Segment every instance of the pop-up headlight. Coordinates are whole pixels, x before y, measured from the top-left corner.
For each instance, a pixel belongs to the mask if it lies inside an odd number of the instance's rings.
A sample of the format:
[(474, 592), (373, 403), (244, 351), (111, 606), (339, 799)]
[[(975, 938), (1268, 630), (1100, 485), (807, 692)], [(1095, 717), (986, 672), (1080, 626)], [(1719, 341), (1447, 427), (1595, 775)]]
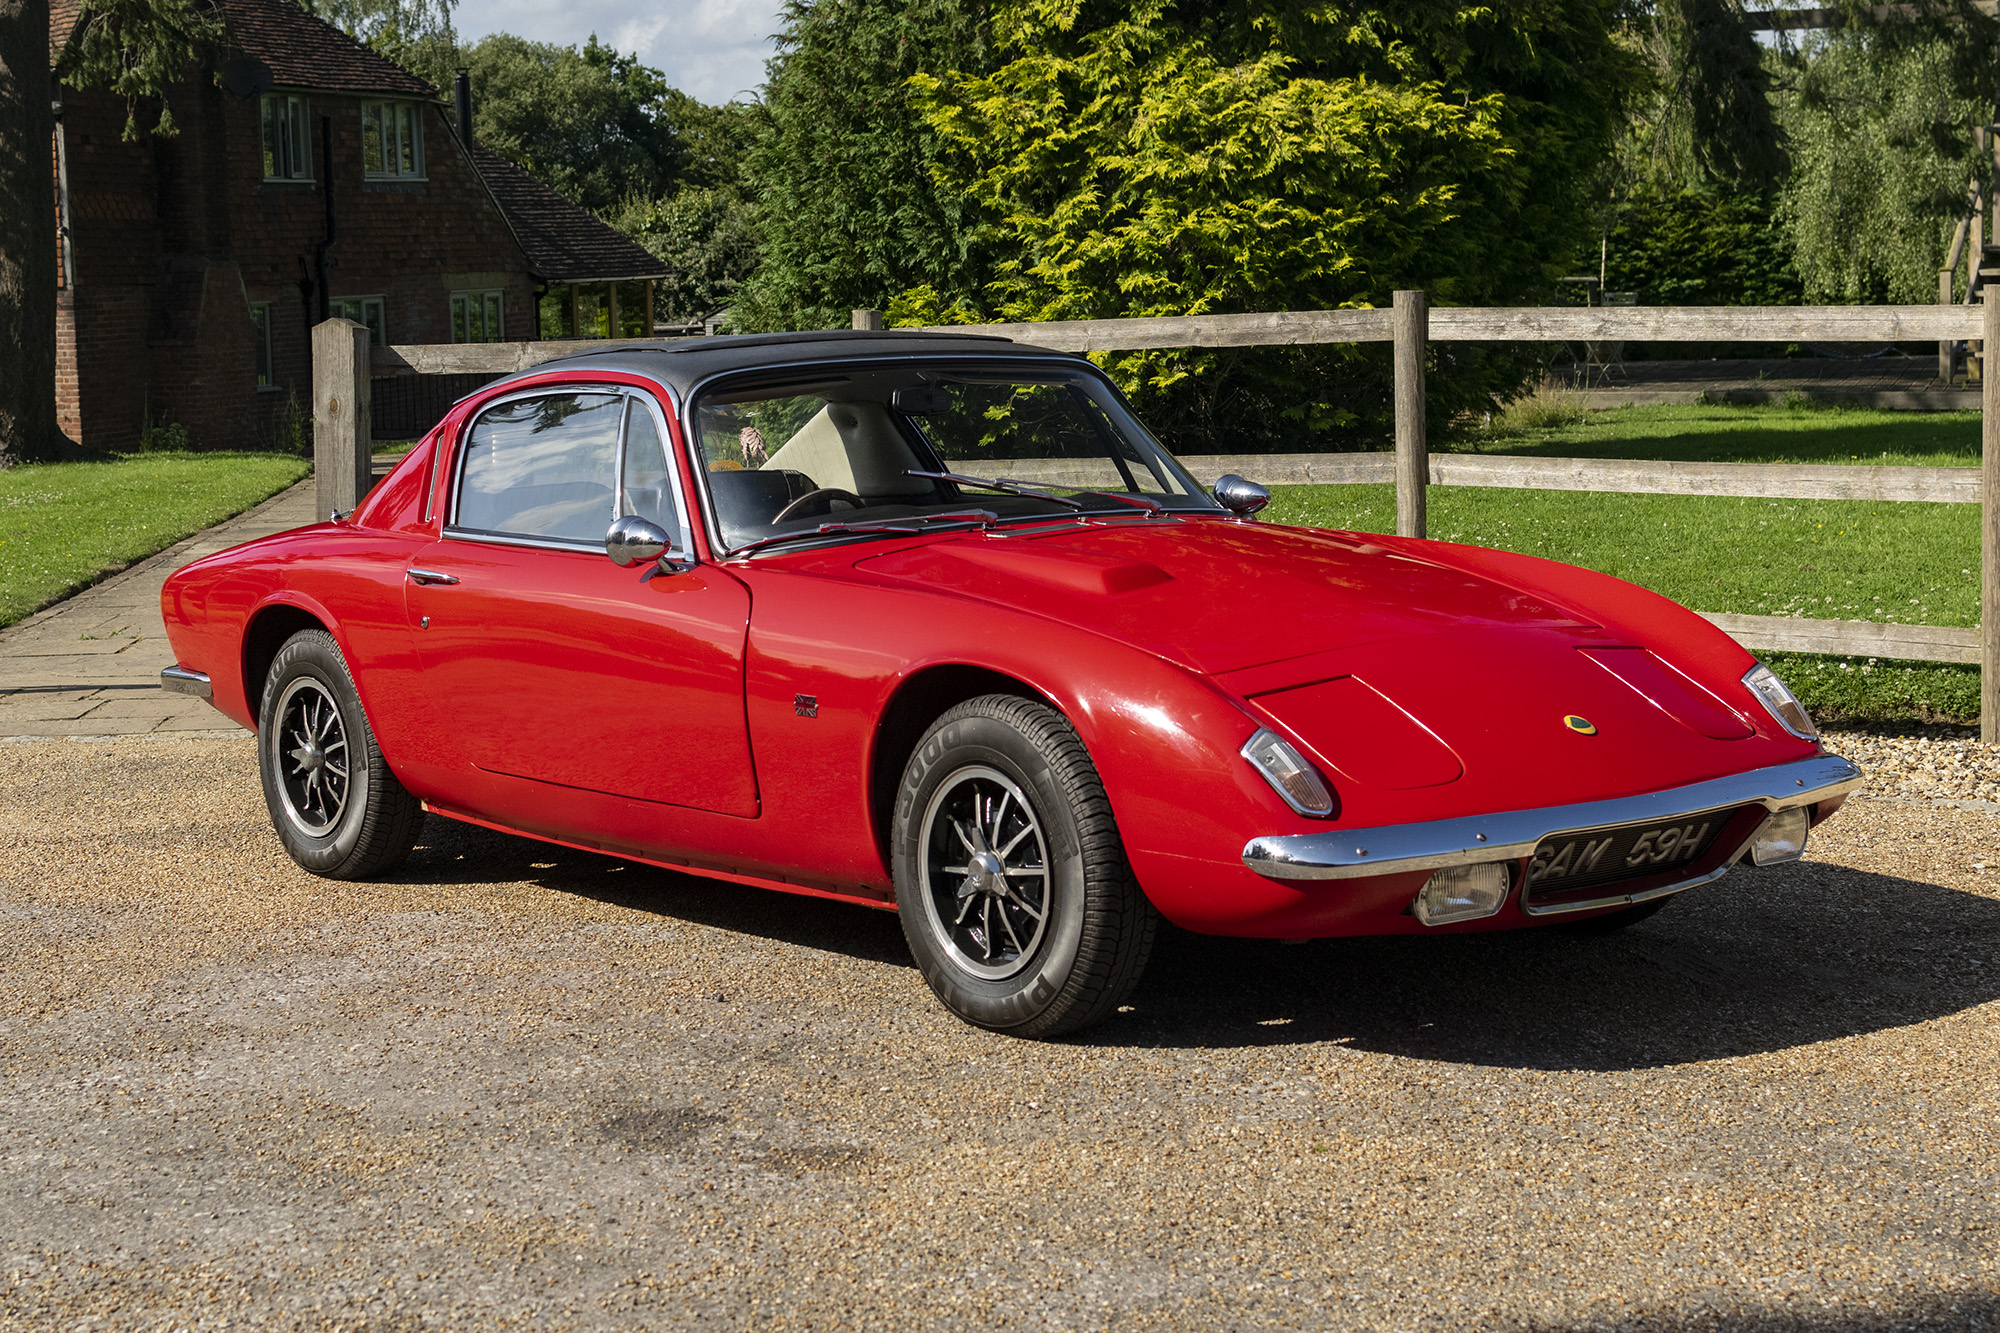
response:
[(1743, 677), (1743, 682), (1777, 721), (1790, 733), (1803, 739), (1818, 739), (1819, 732), (1804, 707), (1779, 677), (1761, 662)]
[(1300, 814), (1322, 818), (1333, 811), (1332, 797), (1320, 775), (1292, 746), (1268, 729), (1260, 729), (1245, 743), (1240, 752), (1259, 772), (1289, 806)]

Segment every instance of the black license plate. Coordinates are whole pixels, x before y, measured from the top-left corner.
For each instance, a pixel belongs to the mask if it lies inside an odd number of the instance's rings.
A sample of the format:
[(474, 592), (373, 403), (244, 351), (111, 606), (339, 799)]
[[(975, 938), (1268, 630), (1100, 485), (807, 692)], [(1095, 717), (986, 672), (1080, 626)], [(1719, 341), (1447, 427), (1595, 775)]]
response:
[(1528, 869), (1529, 888), (1556, 892), (1667, 872), (1701, 858), (1735, 812), (1723, 810), (1666, 821), (1650, 822), (1555, 836), (1539, 844)]

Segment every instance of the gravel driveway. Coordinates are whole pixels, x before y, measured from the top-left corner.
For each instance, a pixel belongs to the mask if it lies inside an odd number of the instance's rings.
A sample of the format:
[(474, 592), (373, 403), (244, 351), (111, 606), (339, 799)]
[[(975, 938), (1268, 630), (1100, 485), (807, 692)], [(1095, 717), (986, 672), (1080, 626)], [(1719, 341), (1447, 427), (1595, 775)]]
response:
[(1915, 799), (1858, 799), (1816, 839), (1808, 864), (1729, 876), (1621, 937), (1597, 941), (1555, 933), (1283, 945), (1168, 935), (1130, 1011), (1078, 1040), (1034, 1045), (982, 1034), (945, 1015), (909, 964), (893, 915), (692, 879), (433, 820), (418, 853), (393, 883), (332, 885), (294, 870), (267, 828), (247, 740), (150, 739), (0, 746), (0, 1329), (839, 1328), (2000, 1328), (2000, 868), (1986, 869), (2000, 815)]

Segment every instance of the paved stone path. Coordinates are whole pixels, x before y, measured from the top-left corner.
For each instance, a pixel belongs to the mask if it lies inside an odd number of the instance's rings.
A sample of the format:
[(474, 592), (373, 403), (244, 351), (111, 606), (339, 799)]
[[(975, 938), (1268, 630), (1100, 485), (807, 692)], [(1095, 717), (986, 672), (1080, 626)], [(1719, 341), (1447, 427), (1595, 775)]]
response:
[(1585, 368), (1572, 366), (1553, 372), (1559, 381), (1582, 391), (1589, 406), (1688, 404), (1697, 402), (1780, 403), (1790, 394), (1801, 393), (1820, 402), (1854, 402), (1864, 406), (1897, 410), (1966, 410), (1980, 407), (1978, 384), (1939, 383), (1935, 356), (1886, 356), (1878, 357), (1627, 361)]
[(194, 559), (258, 537), (312, 522), (314, 493), (311, 477), (245, 512), (202, 532), (0, 633), (0, 740), (101, 737), (167, 732), (245, 734), (205, 701), (161, 690), (159, 670), (174, 663), (159, 607), (159, 592), (169, 574)]

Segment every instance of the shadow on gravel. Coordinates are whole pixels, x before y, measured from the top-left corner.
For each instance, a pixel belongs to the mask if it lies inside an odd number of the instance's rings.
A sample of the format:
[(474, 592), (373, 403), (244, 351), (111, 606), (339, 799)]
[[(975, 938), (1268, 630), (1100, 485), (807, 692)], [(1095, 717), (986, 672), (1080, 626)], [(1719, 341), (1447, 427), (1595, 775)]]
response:
[(768, 890), (671, 871), (592, 852), (574, 850), (434, 816), (427, 820), (419, 846), (392, 878), (402, 883), (443, 885), (524, 882), (634, 911), (892, 965), (911, 965), (895, 913), (823, 899)]
[(1770, 1051), (1926, 1021), (2000, 998), (2000, 903), (1931, 884), (1809, 863), (1762, 871), (1743, 871), (1688, 894), (1651, 919), (1618, 935), (1592, 938), (1550, 929), (1471, 935), (1321, 941), (1299, 947), (1165, 932), (1129, 1013), (1078, 1038), (1102, 1045), (1235, 1047), (1330, 1041), (1413, 1058), (1505, 1067), (1605, 1070), (1650, 1067)]
[(1928, 1298), (1884, 1303), (1883, 1309), (1847, 1306), (1830, 1311), (1779, 1307), (1758, 1309), (1702, 1302), (1579, 1321), (1547, 1322), (1497, 1321), (1487, 1326), (1495, 1333), (1570, 1333), (1581, 1326), (1604, 1333), (1649, 1333), (1695, 1329), (1713, 1333), (1892, 1333), (1976, 1333), (2000, 1329), (2000, 1297), (1982, 1293), (1941, 1293)]
[[(1775, 1050), (1921, 1022), (2000, 998), (2000, 902), (1922, 882), (1809, 863), (1761, 871), (1738, 870), (1714, 885), (1688, 892), (1649, 920), (1617, 935), (1587, 938), (1557, 929), (1321, 941), (1297, 946), (1200, 936), (1166, 927), (1129, 1010), (1071, 1040), (1079, 1045), (1219, 1048), (1336, 1042), (1411, 1058), (1522, 1068), (1613, 1070), (1674, 1064)], [(529, 882), (635, 911), (890, 965), (911, 961), (893, 913), (689, 876), (432, 818), (420, 847), (396, 878), (415, 883)]]

